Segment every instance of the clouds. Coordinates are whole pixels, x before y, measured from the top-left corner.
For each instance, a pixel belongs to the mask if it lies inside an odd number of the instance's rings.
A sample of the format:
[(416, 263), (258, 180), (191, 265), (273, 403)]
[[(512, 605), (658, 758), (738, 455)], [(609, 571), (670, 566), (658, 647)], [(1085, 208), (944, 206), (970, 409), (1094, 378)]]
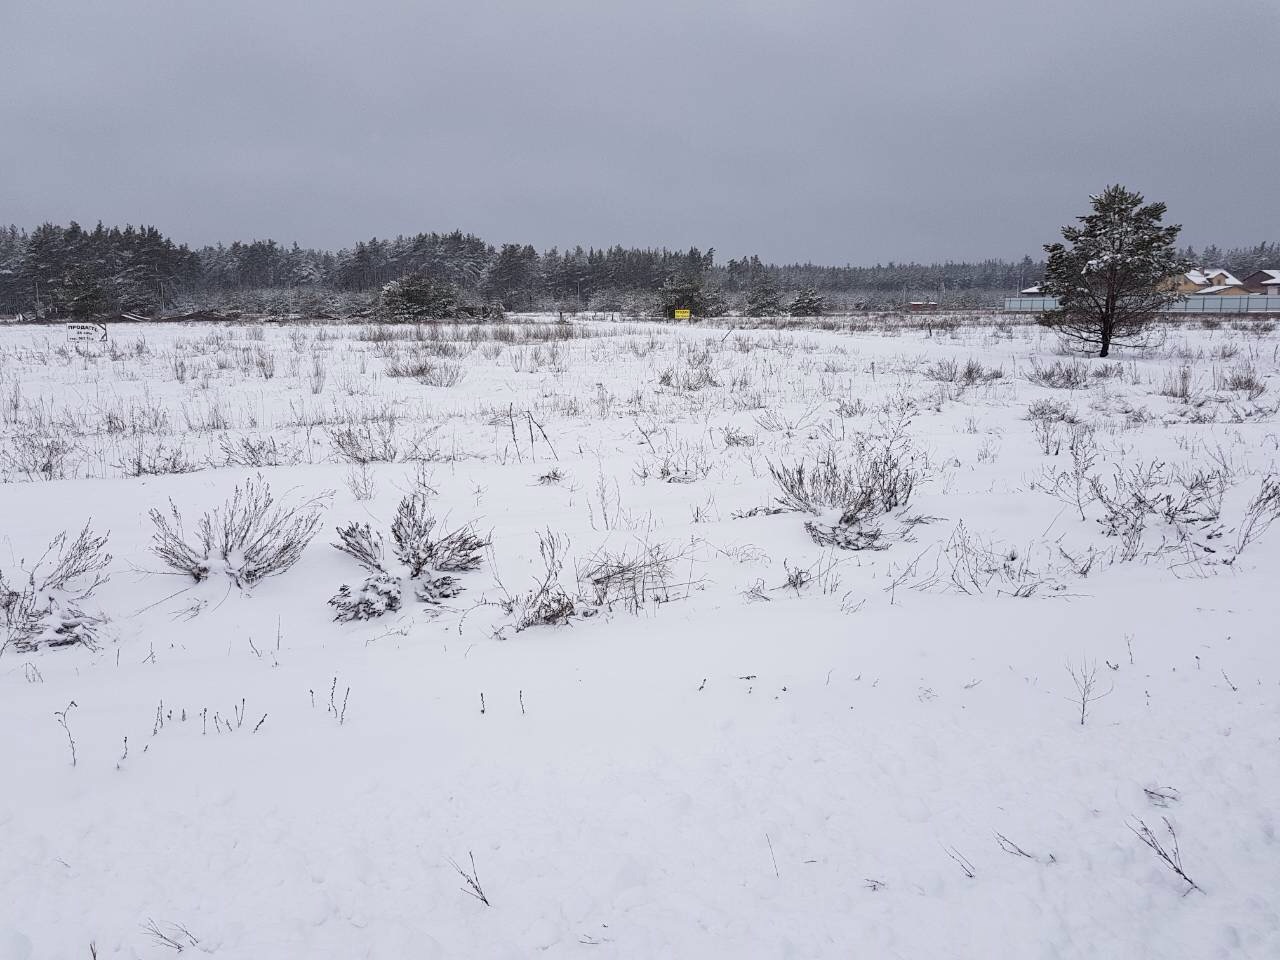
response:
[(1192, 242), (1249, 242), (1276, 234), (1280, 189), (1273, 162), (1280, 149), (1280, 12), (1273, 4), (1232, 0), (1207, 8), (1184, 0), (1090, 0), (1048, 8), (996, 0), (967, 3), (705, 0), (400, 3), (174, 2), (54, 3), (22, 2), (0, 14), (0, 47), (6, 67), (0, 122), (10, 146), (0, 154), (0, 220), (149, 221), (193, 243), (257, 236), (335, 247), (362, 237), (460, 226), (496, 242), (713, 245), (726, 256), (756, 251), (771, 259), (834, 262), (1020, 254), (1035, 248), (1084, 207), (1086, 193), (1118, 180), (1166, 202)]

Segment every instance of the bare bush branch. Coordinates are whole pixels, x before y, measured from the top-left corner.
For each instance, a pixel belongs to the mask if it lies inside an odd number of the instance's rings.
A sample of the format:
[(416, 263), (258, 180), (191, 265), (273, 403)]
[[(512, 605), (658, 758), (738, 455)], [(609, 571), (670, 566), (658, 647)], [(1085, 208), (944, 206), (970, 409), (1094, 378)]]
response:
[(1134, 818), (1136, 826), (1132, 823), (1126, 826), (1172, 871), (1188, 885), (1187, 894), (1192, 890), (1205, 891), (1186, 874), (1182, 864), (1177, 836), (1175, 829), (1167, 817), (1161, 817), (1169, 836), (1170, 847), (1166, 847), (1145, 822), (1139, 818)]
[(187, 543), (181, 515), (171, 500), (169, 516), (154, 508), (150, 514), (155, 529), (152, 549), (167, 565), (199, 582), (210, 576), (215, 561), (232, 582), (242, 589), (251, 587), (267, 577), (283, 573), (296, 563), (318, 530), (320, 521), (320, 501), (313, 499), (293, 508), (278, 504), (265, 480), (260, 475), (235, 488), (231, 500), (199, 518), (196, 544)]

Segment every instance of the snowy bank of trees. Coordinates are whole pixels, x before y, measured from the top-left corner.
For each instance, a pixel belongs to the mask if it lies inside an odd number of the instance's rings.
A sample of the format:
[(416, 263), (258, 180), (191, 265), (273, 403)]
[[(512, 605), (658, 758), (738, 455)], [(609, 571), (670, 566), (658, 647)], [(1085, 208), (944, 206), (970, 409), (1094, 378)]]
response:
[[(124, 311), (153, 315), (207, 309), (228, 309), (268, 315), (345, 316), (377, 308), (382, 290), (392, 283), (391, 312), (421, 312), (416, 306), (397, 301), (398, 293), (415, 284), (432, 286), (430, 313), (447, 294), (471, 316), (495, 305), (507, 310), (589, 310), (653, 316), (688, 307), (698, 317), (730, 311), (761, 315), (790, 313), (795, 316), (862, 308), (893, 307), (921, 297), (961, 308), (993, 305), (1004, 295), (1041, 280), (1045, 264), (1030, 257), (926, 264), (890, 262), (871, 266), (828, 266), (809, 263), (770, 264), (753, 255), (717, 263), (715, 250), (611, 247), (537, 250), (529, 244), (494, 244), (460, 231), (364, 240), (336, 252), (283, 245), (269, 239), (193, 248), (175, 242), (153, 227), (95, 227), (90, 231), (73, 222), (65, 227), (46, 223), (29, 232), (14, 226), (0, 229), (0, 311), (54, 318), (87, 317)], [(1199, 259), (1245, 274), (1280, 259), (1280, 245), (1266, 243), (1238, 250), (1205, 249)]]

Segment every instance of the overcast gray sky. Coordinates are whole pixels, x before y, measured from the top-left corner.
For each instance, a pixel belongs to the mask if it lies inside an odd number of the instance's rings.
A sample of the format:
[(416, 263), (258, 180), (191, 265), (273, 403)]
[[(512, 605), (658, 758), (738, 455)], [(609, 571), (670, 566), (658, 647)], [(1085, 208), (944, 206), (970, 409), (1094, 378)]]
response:
[(1086, 194), (1118, 181), (1167, 203), (1189, 242), (1232, 245), (1280, 238), (1280, 0), (775, 0), (542, 0), (525, 3), (491, 0), (88, 0), (0, 0), (0, 222), (148, 222), (189, 244), (265, 237), (336, 249), (360, 238), (459, 227), (497, 243), (715, 246), (720, 260), (756, 251), (767, 260), (841, 263), (1032, 254), (1087, 205)]

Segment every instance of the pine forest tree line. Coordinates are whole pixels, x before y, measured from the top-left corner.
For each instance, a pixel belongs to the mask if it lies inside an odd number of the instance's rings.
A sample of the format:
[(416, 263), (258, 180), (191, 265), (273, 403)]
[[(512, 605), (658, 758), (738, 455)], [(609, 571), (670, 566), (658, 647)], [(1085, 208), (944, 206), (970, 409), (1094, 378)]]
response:
[[(66, 226), (44, 224), (28, 232), (15, 226), (0, 229), (0, 312), (53, 317), (89, 317), (123, 311), (154, 315), (204, 309), (237, 309), (256, 312), (338, 315), (372, 308), (388, 284), (404, 280), (442, 290), (462, 309), (486, 303), (508, 310), (593, 310), (642, 314), (672, 313), (676, 306), (687, 306), (703, 316), (732, 311), (759, 315), (897, 306), (907, 299), (933, 300), (956, 307), (993, 305), (1004, 295), (1041, 280), (1045, 262), (1031, 258), (926, 264), (893, 262), (871, 266), (831, 266), (808, 263), (772, 264), (753, 256), (716, 263), (714, 250), (611, 247), (537, 250), (529, 244), (492, 245), (476, 236), (458, 231), (362, 241), (336, 252), (260, 240), (194, 248), (173, 241), (154, 227), (95, 227), (90, 231), (73, 222)], [(1280, 260), (1280, 243), (1262, 243), (1251, 248), (1186, 250), (1187, 260), (1229, 268), (1241, 276)]]

